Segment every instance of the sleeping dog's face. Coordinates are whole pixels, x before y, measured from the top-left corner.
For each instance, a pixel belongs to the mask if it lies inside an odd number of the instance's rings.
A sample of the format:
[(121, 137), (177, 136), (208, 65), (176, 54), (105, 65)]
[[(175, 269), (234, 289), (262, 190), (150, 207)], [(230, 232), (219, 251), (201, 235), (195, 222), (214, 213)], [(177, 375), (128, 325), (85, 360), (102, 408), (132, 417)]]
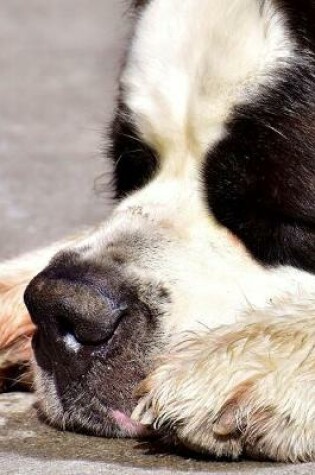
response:
[(298, 8), (293, 1), (225, 0), (154, 0), (143, 3), (135, 37), (121, 80), (121, 94), (114, 123), (111, 149), (117, 194), (122, 200), (109, 221), (88, 237), (59, 253), (45, 270), (33, 280), (26, 292), (26, 303), (38, 329), (33, 342), (36, 361), (37, 388), (41, 410), (49, 421), (61, 427), (103, 435), (140, 435), (144, 429), (131, 421), (130, 415), (136, 404), (134, 389), (149, 371), (155, 358), (174, 335), (204, 325), (211, 327), (234, 322), (251, 308), (265, 308), (279, 298), (291, 298), (298, 284), (302, 286), (308, 271), (314, 271), (314, 237), (312, 229), (314, 193), (313, 136), (306, 136), (307, 128), (314, 118), (314, 103), (305, 107), (305, 96), (312, 102), (312, 63), (309, 56), (313, 38), (294, 37), (294, 30), (306, 32), (311, 28), (311, 1)]
[[(236, 239), (225, 230), (216, 225), (207, 214), (198, 208), (198, 194), (196, 190), (186, 190), (182, 183), (176, 196), (177, 183), (152, 183), (151, 187), (124, 201), (113, 214), (112, 218), (91, 236), (56, 255), (48, 267), (32, 281), (26, 293), (26, 302), (38, 330), (33, 340), (33, 346), (36, 359), (36, 385), (42, 412), (55, 425), (71, 429), (105, 435), (140, 435), (143, 429), (130, 421), (129, 417), (136, 404), (134, 389), (147, 374), (157, 354), (161, 352), (169, 338), (182, 330), (197, 329), (202, 323), (211, 326), (230, 322), (236, 300), (241, 309), (245, 299), (239, 291), (240, 282), (247, 280), (246, 273), (262, 280), (264, 274), (248, 256)], [(150, 202), (150, 194), (153, 198), (160, 196), (160, 202)], [(250, 297), (252, 302), (258, 297), (255, 290)], [(205, 260), (212, 263), (205, 267)]]

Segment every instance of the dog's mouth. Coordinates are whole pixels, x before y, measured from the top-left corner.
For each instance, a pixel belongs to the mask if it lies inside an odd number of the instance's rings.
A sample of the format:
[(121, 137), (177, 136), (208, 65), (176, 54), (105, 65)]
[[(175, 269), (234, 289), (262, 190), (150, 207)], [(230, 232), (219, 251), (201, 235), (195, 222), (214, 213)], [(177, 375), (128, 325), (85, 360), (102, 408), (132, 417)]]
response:
[[(45, 400), (39, 400), (37, 406), (39, 415), (42, 420), (55, 428), (72, 432), (82, 433), (82, 434), (102, 437), (135, 438), (141, 439), (151, 437), (155, 434), (149, 425), (145, 425), (133, 420), (129, 414), (131, 411), (108, 408), (104, 406), (100, 402), (95, 400), (93, 406), (87, 404), (84, 406), (77, 402), (72, 408), (65, 410), (64, 408), (57, 416), (48, 408), (50, 399), (55, 391), (55, 387), (51, 393), (46, 387)], [(51, 401), (51, 405), (58, 404), (54, 401)]]
[[(145, 350), (131, 341), (129, 347), (125, 348), (117, 344), (101, 346), (95, 350), (84, 348), (76, 353), (67, 356), (60, 353), (45, 349), (45, 341), (37, 331), (33, 343), (37, 369), (36, 386), (38, 396), (40, 412), (45, 421), (57, 428), (92, 435), (107, 437), (132, 437), (139, 438), (149, 436), (149, 428), (132, 420), (131, 415), (137, 403), (134, 393), (136, 387), (148, 373), (148, 364), (146, 363)], [(127, 329), (121, 328), (121, 333)]]

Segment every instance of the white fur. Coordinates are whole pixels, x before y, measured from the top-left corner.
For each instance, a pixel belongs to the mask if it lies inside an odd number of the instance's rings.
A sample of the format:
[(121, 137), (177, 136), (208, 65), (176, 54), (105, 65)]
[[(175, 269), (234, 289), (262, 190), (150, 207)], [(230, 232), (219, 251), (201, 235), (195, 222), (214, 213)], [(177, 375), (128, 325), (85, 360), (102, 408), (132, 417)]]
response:
[(165, 426), (171, 426), (180, 440), (193, 449), (220, 457), (225, 455), (237, 459), (241, 454), (268, 458), (279, 461), (293, 462), (314, 460), (315, 454), (314, 438), (315, 434), (314, 426), (315, 404), (314, 373), (315, 302), (313, 302), (313, 318), (303, 318), (303, 314), (295, 309), (295, 313), (275, 320), (259, 313), (251, 323), (221, 327), (214, 330), (200, 330), (196, 333), (182, 336), (178, 344), (169, 348), (163, 361), (143, 384), (146, 395), (135, 411), (133, 417), (145, 424), (153, 424), (157, 430)]

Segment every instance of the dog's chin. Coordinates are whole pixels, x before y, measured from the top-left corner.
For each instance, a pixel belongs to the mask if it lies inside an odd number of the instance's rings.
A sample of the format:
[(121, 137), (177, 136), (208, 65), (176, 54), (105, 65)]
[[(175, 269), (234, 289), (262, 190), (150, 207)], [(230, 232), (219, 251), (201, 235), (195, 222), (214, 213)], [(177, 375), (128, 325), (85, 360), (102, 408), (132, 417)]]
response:
[(60, 418), (52, 417), (39, 403), (38, 408), (40, 419), (57, 429), (65, 431), (74, 432), (98, 437), (115, 438), (145, 438), (151, 435), (151, 431), (149, 427), (133, 421), (128, 414), (116, 409), (105, 409), (102, 411), (86, 414), (79, 411), (77, 415), (75, 414), (70, 417), (65, 412)]
[[(43, 371), (40, 371), (41, 377), (36, 377), (37, 393), (37, 402), (36, 406), (40, 419), (51, 426), (60, 430), (73, 432), (100, 437), (139, 438), (150, 436), (150, 429), (146, 426), (132, 420), (131, 414), (135, 404), (129, 408), (120, 409), (116, 407), (107, 406), (94, 396), (90, 395), (90, 401), (77, 403), (80, 399), (69, 398), (67, 407), (63, 407), (61, 401), (57, 395), (58, 391), (52, 385), (51, 379), (42, 378)], [(126, 396), (126, 399), (130, 400), (130, 396)]]

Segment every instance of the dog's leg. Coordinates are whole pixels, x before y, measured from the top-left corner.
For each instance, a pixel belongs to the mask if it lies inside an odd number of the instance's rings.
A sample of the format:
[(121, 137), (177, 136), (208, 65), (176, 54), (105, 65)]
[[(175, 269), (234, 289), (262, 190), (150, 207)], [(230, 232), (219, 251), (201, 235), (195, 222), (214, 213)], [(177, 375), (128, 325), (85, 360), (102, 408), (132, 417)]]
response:
[(134, 413), (134, 418), (143, 423), (152, 425), (164, 434), (196, 451), (219, 457), (225, 456), (236, 458), (242, 455), (288, 462), (315, 460), (315, 301), (309, 301), (295, 306), (295, 316), (290, 317), (287, 312), (284, 317), (270, 319), (259, 313), (253, 321), (219, 328), (215, 330), (204, 331), (200, 334), (187, 335), (183, 342), (173, 346), (154, 372), (140, 385), (139, 394), (142, 398)]
[[(24, 304), (23, 296), (26, 287), (33, 277), (44, 269), (47, 265), (52, 257), (59, 251), (67, 247), (75, 244), (79, 242), (89, 235), (89, 231), (41, 250), (32, 252), (15, 259), (5, 262), (0, 265), (0, 392), (6, 389), (10, 384), (11, 378), (16, 378), (17, 372), (24, 374), (20, 383), (28, 385), (31, 383), (31, 375), (29, 371), (29, 363), (32, 355), (31, 346), (31, 338), (34, 331), (34, 327)], [(26, 369), (29, 377), (25, 378), (24, 368)]]

